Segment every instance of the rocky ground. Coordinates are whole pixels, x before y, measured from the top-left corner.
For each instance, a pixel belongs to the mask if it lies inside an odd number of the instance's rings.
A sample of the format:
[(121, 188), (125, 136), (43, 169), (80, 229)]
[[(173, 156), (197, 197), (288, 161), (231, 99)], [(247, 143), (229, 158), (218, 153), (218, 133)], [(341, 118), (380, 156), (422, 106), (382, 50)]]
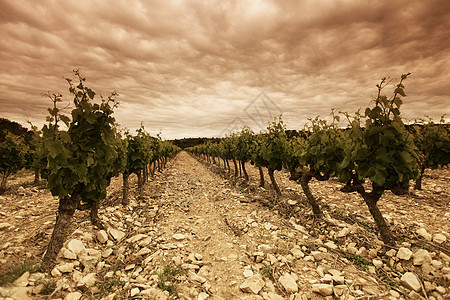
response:
[[(450, 173), (448, 169), (427, 172), (423, 191), (417, 191), (415, 195), (397, 196), (387, 193), (380, 202), (380, 207), (399, 240), (398, 247), (385, 247), (377, 237), (373, 222), (366, 207), (357, 194), (344, 194), (338, 191), (340, 185), (337, 181), (311, 182), (311, 188), (324, 210), (324, 218), (315, 220), (301, 193), (301, 188), (284, 173), (276, 174), (284, 195), (277, 199), (270, 187), (258, 188), (258, 170), (248, 166), (252, 180), (248, 183), (230, 178), (218, 167), (197, 160), (184, 152), (168, 163), (168, 168), (146, 183), (143, 200), (133, 198), (128, 208), (120, 205), (121, 179), (114, 179), (99, 214), (107, 230), (98, 230), (91, 225), (86, 212), (76, 212), (72, 232), (60, 254), (58, 264), (50, 274), (27, 272), (14, 282), (0, 288), (0, 299), (276, 299), (449, 299), (450, 263), (449, 242), (450, 218), (449, 201)], [(25, 260), (38, 261), (43, 254), (54, 224), (57, 202), (43, 186), (31, 187), (32, 177), (22, 174), (11, 182), (12, 187), (0, 200), (0, 274), (5, 274), (17, 263)]]

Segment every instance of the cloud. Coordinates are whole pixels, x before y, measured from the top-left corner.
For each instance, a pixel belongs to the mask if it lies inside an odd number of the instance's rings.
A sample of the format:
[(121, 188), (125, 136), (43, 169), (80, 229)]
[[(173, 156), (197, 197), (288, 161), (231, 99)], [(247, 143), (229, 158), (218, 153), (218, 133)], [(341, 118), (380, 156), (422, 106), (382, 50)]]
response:
[(64, 93), (67, 104), (70, 100), (65, 77), (70, 77), (72, 69), (80, 69), (89, 86), (104, 96), (115, 90), (120, 94), (116, 117), (121, 126), (136, 129), (142, 121), (151, 132), (162, 130), (165, 138), (217, 135), (237, 118), (245, 115), (244, 110), (263, 90), (284, 113), (288, 127), (302, 127), (308, 117), (317, 115), (328, 116), (332, 108), (353, 111), (368, 104), (376, 94), (375, 84), (384, 76), (399, 77), (402, 73), (413, 72), (413, 76), (405, 82), (408, 96), (405, 100), (404, 115), (408, 118), (422, 117), (425, 113), (437, 119), (443, 112), (450, 111), (449, 97), (450, 93), (450, 4), (447, 0), (337, 1), (316, 0), (312, 1), (267, 0), (215, 1), (202, 2), (192, 0), (118, 1), (57, 1), (3, 0), (0, 5), (0, 99), (2, 116), (24, 123), (25, 117), (42, 126), (50, 101), (42, 95), (49, 91)]

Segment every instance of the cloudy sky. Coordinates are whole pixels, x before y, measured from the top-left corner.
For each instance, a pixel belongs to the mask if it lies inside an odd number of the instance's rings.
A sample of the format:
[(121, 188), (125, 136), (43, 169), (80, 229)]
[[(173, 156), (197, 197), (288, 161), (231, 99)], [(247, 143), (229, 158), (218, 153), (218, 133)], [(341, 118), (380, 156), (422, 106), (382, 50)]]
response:
[(105, 1), (85, 0), (0, 0), (0, 116), (22, 123), (27, 119), (38, 125), (43, 125), (50, 101), (44, 94), (57, 91), (65, 96), (64, 105), (71, 102), (65, 77), (70, 77), (73, 69), (79, 68), (88, 86), (104, 96), (115, 90), (119, 93), (120, 104), (114, 114), (122, 127), (136, 129), (142, 121), (151, 134), (161, 130), (165, 138), (218, 136), (229, 130), (246, 124), (258, 131), (271, 118), (281, 112), (289, 128), (301, 128), (307, 119), (316, 115), (328, 116), (332, 107), (352, 112), (369, 104), (376, 94), (375, 86), (384, 75), (396, 82), (402, 73), (412, 72), (411, 76), (405, 83), (407, 96), (404, 100), (403, 114), (408, 120), (427, 115), (437, 119), (444, 113), (450, 113), (450, 0), (250, 0), (156, 0), (152, 1), (124, 0)]

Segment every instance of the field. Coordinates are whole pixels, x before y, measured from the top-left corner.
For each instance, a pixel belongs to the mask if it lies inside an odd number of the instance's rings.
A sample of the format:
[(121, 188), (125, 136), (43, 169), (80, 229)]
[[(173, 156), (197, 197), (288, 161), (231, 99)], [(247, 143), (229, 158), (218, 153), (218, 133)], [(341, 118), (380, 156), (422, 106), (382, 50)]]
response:
[[(72, 233), (67, 242), (78, 240), (84, 246), (77, 250), (69, 242), (64, 248), (77, 255), (71, 259), (61, 251), (57, 270), (50, 275), (37, 275), (21, 279), (29, 285), (16, 288), (18, 295), (39, 299), (51, 298), (82, 299), (153, 299), (179, 298), (184, 299), (361, 299), (449, 299), (450, 259), (450, 169), (426, 170), (422, 190), (409, 195), (397, 196), (387, 191), (378, 205), (398, 240), (398, 247), (385, 247), (376, 235), (375, 224), (361, 197), (355, 193), (345, 194), (338, 190), (344, 185), (333, 179), (323, 182), (311, 180), (310, 187), (324, 211), (324, 218), (315, 219), (299, 185), (288, 179), (288, 173), (283, 171), (275, 174), (282, 190), (282, 197), (277, 197), (266, 180), (265, 188), (258, 188), (259, 170), (247, 164), (250, 182), (230, 177), (219, 167), (196, 159), (184, 151), (168, 162), (168, 167), (145, 184), (143, 200), (135, 199), (136, 178), (131, 176), (132, 200), (129, 207), (121, 207), (121, 178), (114, 178), (109, 188), (107, 199), (102, 202), (99, 214), (106, 228), (106, 235), (91, 226), (87, 212), (77, 211), (72, 226)], [(50, 238), (56, 216), (58, 201), (43, 185), (34, 187), (32, 173), (20, 172), (10, 182), (10, 188), (0, 199), (0, 273), (3, 281), (19, 263), (40, 261)], [(412, 272), (420, 284), (419, 289), (408, 285), (404, 272)], [(1, 297), (15, 292), (9, 284), (0, 289)], [(412, 251), (410, 257), (402, 258), (406, 248)]]

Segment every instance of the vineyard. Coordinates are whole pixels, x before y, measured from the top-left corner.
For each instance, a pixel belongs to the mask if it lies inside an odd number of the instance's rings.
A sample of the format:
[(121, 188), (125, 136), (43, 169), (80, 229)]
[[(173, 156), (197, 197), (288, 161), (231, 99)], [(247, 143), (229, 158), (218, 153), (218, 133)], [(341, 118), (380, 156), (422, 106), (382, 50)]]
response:
[(384, 94), (388, 82), (384, 78), (377, 86), (377, 98), (366, 108), (355, 113), (332, 111), (330, 121), (318, 117), (310, 119), (302, 131), (288, 131), (281, 117), (270, 122), (266, 130), (256, 133), (246, 127), (223, 138), (211, 140), (182, 150), (173, 143), (152, 135), (142, 126), (134, 133), (119, 128), (112, 114), (118, 105), (116, 92), (96, 103), (96, 93), (86, 86), (85, 79), (75, 70), (74, 77), (67, 80), (74, 101), (70, 116), (60, 107), (62, 95), (48, 93), (51, 104), (46, 125), (40, 130), (33, 126), (31, 131), (5, 121), (0, 138), (0, 168), (2, 179), (0, 187), (0, 297), (9, 299), (324, 299), (449, 299), (450, 263), (449, 236), (450, 228), (449, 192), (450, 180), (450, 128), (444, 121), (418, 120), (412, 124), (405, 124), (401, 112), (408, 74), (403, 75), (390, 96)]

